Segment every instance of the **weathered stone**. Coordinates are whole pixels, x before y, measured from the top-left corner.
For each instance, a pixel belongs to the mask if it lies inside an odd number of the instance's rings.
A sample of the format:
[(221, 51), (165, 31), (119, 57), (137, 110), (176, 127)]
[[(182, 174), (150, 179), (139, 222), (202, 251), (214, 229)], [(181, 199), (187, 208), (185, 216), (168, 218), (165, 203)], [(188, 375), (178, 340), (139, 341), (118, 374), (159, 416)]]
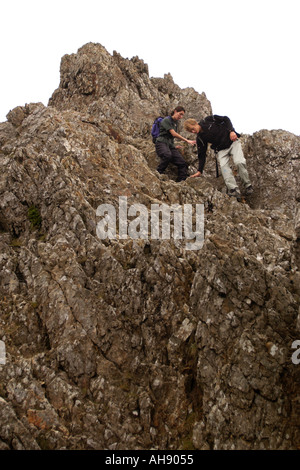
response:
[[(169, 74), (162, 78), (149, 78), (147, 65), (139, 58), (125, 59), (115, 52), (112, 56), (99, 44), (87, 44), (75, 54), (64, 56), (61, 65), (61, 80), (47, 107), (39, 103), (17, 108), (9, 113), (7, 122), (0, 124), (0, 339), (5, 345), (6, 361), (0, 367), (0, 449), (297, 449), (299, 445), (299, 366), (292, 362), (292, 342), (299, 339), (299, 137), (283, 131), (262, 131), (242, 139), (255, 192), (244, 205), (226, 196), (221, 178), (215, 179), (215, 157), (209, 156), (204, 177), (175, 184), (173, 168), (163, 177), (156, 172), (157, 161), (150, 135), (151, 124), (157, 115), (166, 114), (178, 103), (184, 106), (188, 117), (203, 117), (212, 111), (206, 96), (190, 88), (181, 91)], [(151, 204), (204, 204), (205, 242), (200, 250), (186, 250), (184, 241), (122, 238), (101, 240), (97, 235), (97, 207), (102, 204), (110, 204), (117, 208), (120, 196), (127, 196), (128, 205), (143, 204), (150, 211)], [(197, 165), (197, 155), (184, 145), (182, 150), (192, 173)]]

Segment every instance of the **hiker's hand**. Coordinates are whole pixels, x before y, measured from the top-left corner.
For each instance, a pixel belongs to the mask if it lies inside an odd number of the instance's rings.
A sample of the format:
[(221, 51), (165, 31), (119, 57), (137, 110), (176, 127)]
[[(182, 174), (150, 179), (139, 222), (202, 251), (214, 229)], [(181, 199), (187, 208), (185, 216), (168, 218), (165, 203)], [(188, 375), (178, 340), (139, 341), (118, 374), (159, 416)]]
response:
[(187, 143), (191, 145), (195, 145), (196, 144), (196, 140), (187, 140)]
[(230, 140), (233, 141), (233, 142), (237, 140), (238, 138), (235, 132), (233, 131), (231, 131), (230, 134)]
[(197, 172), (189, 177), (193, 178), (196, 177), (200, 177), (201, 176), (201, 172), (199, 171), (197, 171)]

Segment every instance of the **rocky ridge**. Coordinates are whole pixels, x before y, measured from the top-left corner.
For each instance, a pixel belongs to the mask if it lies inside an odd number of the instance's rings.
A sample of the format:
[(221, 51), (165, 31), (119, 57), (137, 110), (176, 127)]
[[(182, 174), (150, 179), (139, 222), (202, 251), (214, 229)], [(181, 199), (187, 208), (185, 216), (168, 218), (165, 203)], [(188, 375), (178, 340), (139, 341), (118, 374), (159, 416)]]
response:
[[(209, 156), (205, 177), (176, 183), (172, 169), (163, 177), (155, 172), (157, 161), (150, 133), (153, 119), (181, 103), (186, 109), (186, 117), (203, 117), (212, 112), (210, 101), (192, 88), (181, 90), (169, 74), (162, 78), (150, 78), (146, 64), (138, 58), (125, 59), (115, 52), (111, 56), (100, 44), (86, 44), (77, 53), (62, 57), (60, 84), (46, 106), (36, 103), (13, 109), (0, 126), (0, 290), (0, 340), (5, 344), (6, 360), (0, 367), (0, 449), (299, 449), (299, 366), (292, 362), (292, 343), (300, 337), (300, 284), (299, 137), (282, 130), (260, 131), (251, 136), (242, 135), (243, 145), (255, 191), (245, 205), (232, 200), (225, 194), (221, 178), (216, 179), (214, 158)], [(102, 204), (118, 206), (119, 196), (126, 196), (129, 204), (205, 204), (205, 245), (199, 250), (186, 250), (183, 242), (175, 240), (130, 239), (100, 240), (97, 234), (97, 208)], [(197, 155), (183, 145), (182, 150), (192, 173), (197, 165)]]

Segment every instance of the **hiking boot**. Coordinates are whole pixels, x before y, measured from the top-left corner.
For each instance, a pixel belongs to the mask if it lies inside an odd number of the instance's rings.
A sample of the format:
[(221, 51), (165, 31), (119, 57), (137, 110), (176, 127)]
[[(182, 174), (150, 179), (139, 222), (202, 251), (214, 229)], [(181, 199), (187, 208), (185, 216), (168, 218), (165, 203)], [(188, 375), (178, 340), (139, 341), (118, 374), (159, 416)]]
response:
[(237, 187), (228, 191), (228, 195), (231, 197), (236, 197), (237, 201), (241, 202), (242, 199), (241, 194), (238, 188)]
[(249, 185), (245, 190), (245, 195), (248, 196), (252, 194), (253, 193), (253, 189), (252, 185)]

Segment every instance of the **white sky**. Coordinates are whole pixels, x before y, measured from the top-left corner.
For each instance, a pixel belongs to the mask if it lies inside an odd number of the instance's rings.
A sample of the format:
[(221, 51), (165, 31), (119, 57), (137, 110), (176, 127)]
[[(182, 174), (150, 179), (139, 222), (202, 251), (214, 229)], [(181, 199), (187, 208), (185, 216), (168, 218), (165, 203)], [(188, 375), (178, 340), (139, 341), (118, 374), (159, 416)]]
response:
[(213, 113), (230, 117), (237, 131), (250, 134), (262, 129), (283, 129), (300, 135), (299, 108), (300, 103), (299, 80), (299, 59), (300, 33), (299, 20), (300, 0), (147, 0), (9, 0), (1, 0), (1, 22), (0, 33), (1, 55), (0, 92), (0, 122), (4, 122), (10, 109), (32, 102), (43, 102), (46, 106), (50, 97), (59, 84), (59, 70), (61, 57), (66, 54), (76, 53), (79, 48), (89, 42), (101, 43), (111, 55), (115, 49), (125, 58), (138, 57), (148, 64), (150, 77), (163, 77), (165, 73), (171, 73), (174, 80), (181, 88), (192, 87), (200, 93), (205, 92), (212, 105)]

